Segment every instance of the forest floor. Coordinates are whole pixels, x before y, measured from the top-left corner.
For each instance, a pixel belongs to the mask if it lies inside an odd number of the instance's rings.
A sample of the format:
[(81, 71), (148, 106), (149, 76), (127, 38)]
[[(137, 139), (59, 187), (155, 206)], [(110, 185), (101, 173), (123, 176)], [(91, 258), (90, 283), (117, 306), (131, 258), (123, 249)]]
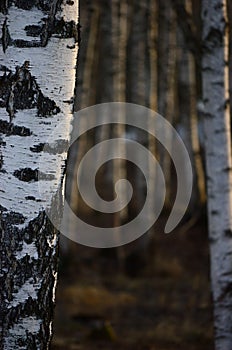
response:
[[(61, 254), (60, 265), (60, 276), (58, 285), (52, 350), (69, 350), (73, 349), (86, 350), (105, 349), (135, 350), (213, 350), (213, 333), (212, 304), (209, 277), (209, 257), (206, 224), (204, 219), (199, 220), (194, 227), (185, 232), (181, 229), (177, 229), (171, 235), (161, 234), (164, 223), (162, 218), (154, 228), (154, 233), (144, 256), (135, 252), (144, 238), (134, 243), (129, 244), (119, 251), (114, 249), (98, 250), (80, 246), (74, 243), (69, 246), (68, 254)], [(126, 255), (126, 259), (121, 259), (119, 264), (116, 256)]]

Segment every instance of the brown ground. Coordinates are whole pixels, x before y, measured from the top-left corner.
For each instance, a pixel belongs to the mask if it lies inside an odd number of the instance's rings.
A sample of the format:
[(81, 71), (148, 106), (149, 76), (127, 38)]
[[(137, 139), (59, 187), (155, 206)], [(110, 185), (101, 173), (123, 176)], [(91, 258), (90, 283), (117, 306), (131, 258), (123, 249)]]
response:
[(54, 350), (84, 349), (89, 350), (101, 349), (140, 350), (213, 350), (212, 307), (209, 280), (209, 257), (205, 222), (202, 218), (198, 223), (187, 232), (180, 229), (169, 235), (159, 233), (163, 225), (162, 220), (154, 227), (156, 231), (146, 253), (146, 261), (135, 253), (135, 247), (139, 247), (137, 242), (124, 247), (127, 257), (122, 264), (124, 268), (118, 266), (115, 250), (97, 250), (72, 244), (70, 256), (61, 255), (60, 277), (57, 296), (57, 304), (55, 316), (55, 332), (52, 348)]

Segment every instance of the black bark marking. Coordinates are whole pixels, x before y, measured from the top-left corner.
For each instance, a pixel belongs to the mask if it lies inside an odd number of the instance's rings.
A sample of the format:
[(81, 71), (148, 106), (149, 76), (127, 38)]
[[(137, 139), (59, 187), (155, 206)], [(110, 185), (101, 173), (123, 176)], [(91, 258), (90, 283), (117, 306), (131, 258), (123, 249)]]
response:
[(33, 196), (26, 196), (25, 199), (27, 200), (39, 202), (42, 200), (37, 199)]
[(214, 6), (215, 11), (216, 10), (221, 10), (219, 9), (223, 8), (223, 4), (219, 4), (221, 3), (217, 4)]
[(225, 236), (231, 238), (232, 236), (232, 230), (230, 229), (228, 229), (224, 231)]
[[(58, 247), (49, 247), (47, 238), (53, 239), (58, 234), (47, 219), (45, 213), (41, 212), (34, 220), (29, 223), (26, 229), (21, 230), (11, 224), (11, 218), (9, 222), (5, 220), (0, 228), (0, 254), (3, 259), (1, 263), (0, 285), (3, 287), (0, 290), (0, 328), (1, 326), (0, 342), (3, 346), (3, 341), (9, 334), (9, 330), (21, 320), (25, 317), (32, 316), (43, 321), (42, 322), (39, 333), (33, 334), (28, 331), (27, 334), (22, 334), (17, 340), (16, 348), (37, 349), (48, 349), (47, 342), (50, 337), (49, 330), (50, 322), (53, 316), (53, 307), (52, 296), (55, 279), (53, 273), (57, 268), (57, 251)], [(25, 300), (21, 301), (19, 300), (17, 305), (8, 307), (12, 299), (12, 294), (18, 291), (22, 287), (25, 282), (35, 283), (35, 278), (39, 280), (42, 284), (38, 286), (38, 298), (34, 299), (30, 296)], [(34, 243), (38, 253), (39, 259), (35, 259), (27, 255), (21, 258), (19, 264), (15, 254), (20, 253), (23, 247), (23, 242), (29, 244)], [(11, 213), (11, 217), (15, 214)]]
[[(25, 27), (26, 34), (33, 37), (37, 37), (40, 36), (40, 41), (30, 41), (18, 39), (15, 40), (11, 39), (9, 31), (7, 27), (6, 19), (4, 23), (2, 31), (4, 32), (2, 38), (2, 42), (4, 53), (9, 45), (11, 45), (22, 48), (25, 47), (43, 47), (47, 45), (48, 41), (52, 35), (58, 35), (63, 38), (74, 38), (75, 42), (79, 42), (80, 36), (79, 29), (79, 25), (73, 21), (65, 22), (64, 18), (58, 19), (55, 16), (58, 10), (61, 8), (62, 0), (57, 0), (53, 2), (44, 0), (35, 0), (31, 1), (23, 0), (14, 0), (16, 1), (11, 1), (8, 7), (13, 4), (17, 7), (26, 10), (31, 10), (35, 6), (40, 9), (46, 14), (47, 14), (47, 18), (43, 19), (44, 23), (42, 26), (30, 25)], [(1, 6), (0, 9), (1, 12)]]
[(4, 14), (5, 15), (7, 14), (8, 6), (8, 0), (1, 0), (0, 3), (0, 12)]
[(4, 54), (5, 53), (7, 48), (12, 42), (9, 31), (7, 23), (7, 18), (6, 18), (3, 24), (2, 31), (2, 35), (1, 39), (3, 50)]
[(230, 282), (232, 281), (228, 282), (224, 288), (222, 288), (222, 290), (221, 294), (218, 299), (218, 302), (222, 302), (226, 299), (224, 298), (230, 299), (232, 294), (232, 282)]
[(204, 53), (210, 52), (214, 49), (220, 47), (222, 47), (223, 43), (223, 31), (219, 30), (216, 28), (211, 27), (209, 31), (204, 39), (204, 45), (202, 45), (202, 50), (203, 48)]
[(54, 24), (56, 19), (55, 17), (57, 10), (60, 6), (62, 2), (62, 0), (56, 0), (51, 4), (48, 18), (45, 19), (45, 24), (43, 25), (43, 29), (40, 37), (41, 39), (41, 46), (43, 47), (47, 45), (48, 41), (53, 33), (54, 33)]
[(7, 209), (1, 205), (0, 206), (0, 213), (5, 212), (3, 211), (7, 211)]
[(40, 143), (31, 147), (30, 146), (30, 151), (34, 153), (38, 153), (42, 152), (42, 151), (47, 153), (56, 155), (57, 154), (61, 154), (68, 151), (69, 146), (69, 142), (67, 140), (63, 139), (59, 139), (54, 142), (53, 145), (42, 143)]
[[(41, 42), (35, 41), (30, 41), (19, 39), (12, 41), (12, 39), (9, 43), (21, 48), (26, 47), (38, 47), (45, 46), (44, 41), (47, 43), (48, 37), (46, 37), (49, 24), (49, 19), (44, 19), (45, 23), (41, 26), (35, 25), (29, 25), (24, 28), (26, 32), (27, 36), (36, 37), (41, 37)], [(59, 19), (54, 19), (54, 22), (52, 24), (52, 28), (48, 29), (53, 33), (53, 36), (64, 38), (74, 38), (75, 42), (78, 42), (79, 34), (79, 29), (77, 24), (73, 21), (66, 22), (63, 18)]]
[[(0, 152), (0, 172), (4, 171), (3, 170), (2, 168), (3, 166), (3, 156)], [(1, 147), (1, 143), (0, 141), (0, 145)]]
[(55, 178), (55, 176), (51, 174), (47, 174), (43, 173), (37, 169), (25, 168), (21, 169), (19, 169), (14, 171), (13, 175), (19, 179), (20, 181), (29, 182), (35, 182), (41, 180), (54, 180)]
[(218, 215), (220, 213), (216, 210), (212, 210), (211, 213), (213, 215)]
[(78, 43), (78, 30), (79, 28), (77, 24), (73, 21), (65, 22), (66, 21), (62, 18), (60, 19), (55, 19), (54, 22), (54, 28), (53, 33), (58, 35), (63, 38), (74, 38), (76, 43), (77, 41)]
[(21, 181), (26, 182), (36, 182), (40, 180), (54, 180), (55, 178), (55, 176), (51, 174), (46, 174), (41, 172), (40, 173), (38, 169), (25, 168), (24, 168), (13, 171), (15, 172), (12, 174)]
[(42, 152), (44, 147), (45, 143), (40, 143), (36, 145), (35, 145), (31, 147), (30, 146), (30, 151), (34, 153), (38, 153)]
[(25, 0), (14, 0), (15, 6), (22, 9), (26, 10), (30, 10), (35, 6), (36, 6), (38, 1), (34, 0), (29, 0), (31, 1)]
[(16, 177), (21, 181), (27, 182), (38, 181), (38, 169), (25, 168), (23, 169), (15, 170), (13, 174)]
[(14, 4), (15, 6), (24, 10), (28, 10), (32, 9), (33, 6), (35, 6), (39, 9), (46, 13), (48, 13), (51, 8), (51, 0), (1, 0), (0, 3), (0, 12), (4, 13), (2, 14), (7, 14), (7, 12), (8, 8)]
[[(29, 10), (33, 8), (34, 7), (36, 7), (41, 10), (48, 13), (51, 7), (51, 0), (9, 0), (9, 4), (8, 8), (14, 3), (15, 6), (22, 9), (27, 10)], [(6, 2), (8, 2), (7, 0)]]
[(215, 134), (218, 134), (225, 133), (225, 128), (221, 129), (217, 129), (215, 130)]
[(42, 26), (36, 25), (29, 25), (25, 27), (25, 29), (27, 36), (35, 37), (39, 37), (41, 34), (42, 30)]
[[(0, 120), (0, 132), (7, 135), (16, 135), (24, 137), (30, 136), (32, 133), (29, 128), (18, 126), (13, 124), (6, 121)], [(3, 144), (2, 142), (1, 145)]]
[(15, 212), (11, 211), (12, 212), (7, 212), (2, 214), (2, 216), (5, 220), (9, 220), (9, 219), (11, 220), (11, 224), (13, 225), (22, 224), (25, 222), (25, 217), (20, 213)]
[(26, 200), (30, 200), (34, 201), (37, 199), (33, 196), (26, 196), (25, 198)]
[(54, 115), (60, 112), (60, 108), (56, 105), (55, 101), (52, 100), (45, 96), (44, 96), (37, 83), (35, 77), (32, 76), (29, 69), (30, 62), (26, 60), (21, 67), (16, 67), (15, 74), (4, 66), (0, 66), (0, 71), (4, 72), (0, 79), (0, 107), (5, 108), (10, 116), (10, 123), (18, 110), (37, 108), (38, 116), (44, 117)]
[(19, 48), (26, 48), (37, 47), (41, 47), (40, 42), (36, 41), (28, 41), (21, 39), (15, 39), (13, 42), (14, 46), (18, 47)]

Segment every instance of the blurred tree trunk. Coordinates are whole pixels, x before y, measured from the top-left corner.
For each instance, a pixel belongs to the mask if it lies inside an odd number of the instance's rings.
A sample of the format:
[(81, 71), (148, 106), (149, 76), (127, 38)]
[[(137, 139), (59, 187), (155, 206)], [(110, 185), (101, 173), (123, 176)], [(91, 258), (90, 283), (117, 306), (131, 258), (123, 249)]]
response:
[[(149, 84), (149, 91), (148, 95), (149, 99), (148, 107), (156, 112), (158, 111), (158, 92), (157, 94), (158, 86), (158, 70), (157, 72), (158, 64), (157, 50), (158, 32), (158, 15), (157, 2), (153, 0), (148, 0), (148, 9), (149, 17), (147, 35), (148, 46), (149, 60), (150, 79)], [(149, 173), (149, 182), (148, 187), (154, 195), (152, 199), (152, 203), (149, 203), (150, 213), (149, 211), (149, 216), (154, 216), (156, 197), (156, 173), (154, 165), (150, 161), (148, 165)], [(156, 143), (156, 139), (150, 134), (155, 132), (155, 126), (153, 122), (149, 127), (149, 131), (152, 132), (148, 134), (148, 147), (149, 151), (154, 155), (152, 156), (157, 156)], [(149, 232), (152, 233), (152, 227)], [(151, 240), (147, 238), (147, 241)]]
[[(159, 0), (159, 19), (158, 52), (158, 112), (172, 124), (174, 123), (175, 109), (175, 93), (176, 81), (175, 77), (176, 71), (176, 36), (177, 34), (176, 17), (173, 9), (171, 0), (165, 1), (166, 2)], [(161, 147), (159, 151), (160, 159), (160, 164), (162, 165), (165, 176), (166, 186), (166, 194), (167, 204), (169, 204), (172, 190), (171, 175), (171, 160), (169, 154)], [(165, 141), (167, 145), (172, 143), (172, 140), (168, 139), (168, 134)], [(161, 131), (165, 134), (166, 130)]]
[[(52, 320), (57, 278), (57, 263), (58, 233), (47, 218), (43, 205), (44, 198), (40, 198), (38, 186), (39, 160), (44, 145), (55, 128), (61, 120), (65, 120), (66, 125), (61, 136), (62, 141), (69, 139), (69, 130), (72, 117), (72, 106), (75, 78), (78, 32), (77, 24), (78, 10), (78, 1), (67, 2), (59, 0), (51, 0), (25, 1), (1, 2), (0, 25), (2, 32), (0, 55), (0, 145), (1, 149), (0, 166), (0, 287), (0, 348), (9, 350), (22, 349), (49, 349), (52, 332)], [(63, 161), (57, 159), (53, 152), (46, 155), (49, 170), (55, 167), (56, 175), (49, 174), (49, 182), (56, 181), (61, 184)], [(60, 188), (55, 187), (53, 197), (60, 195)], [(57, 216), (62, 215), (57, 207)], [(64, 159), (67, 153), (63, 151), (62, 156)]]
[(189, 63), (190, 85), (190, 121), (191, 139), (190, 137), (191, 142), (194, 160), (193, 164), (195, 169), (195, 181), (196, 191), (197, 195), (193, 204), (195, 207), (199, 208), (200, 205), (201, 209), (205, 203), (206, 199), (206, 192), (205, 177), (203, 165), (202, 155), (200, 145), (198, 127), (197, 105), (196, 92), (197, 94), (196, 71), (195, 61), (192, 55), (192, 53), (188, 53)]
[[(148, 40), (148, 12), (149, 14), (148, 5), (148, 1), (135, 0), (129, 3), (128, 34), (127, 57), (127, 102), (146, 106), (149, 102), (149, 69)], [(143, 175), (138, 169), (132, 168), (129, 164), (128, 171), (129, 180), (133, 186), (134, 192), (133, 200), (129, 206), (129, 215), (132, 216), (137, 212), (140, 204), (144, 202), (144, 187), (145, 187)], [(144, 145), (147, 141), (146, 136), (142, 130), (136, 129), (129, 126), (127, 128), (128, 136), (133, 138)]]
[(203, 56), (202, 63), (204, 112), (206, 162), (207, 178), (209, 234), (211, 255), (211, 276), (214, 305), (215, 325), (215, 338), (217, 350), (232, 349), (232, 237), (232, 215), (231, 211), (232, 199), (231, 147), (231, 140), (230, 119), (228, 97), (228, 84), (229, 80), (228, 71), (228, 42), (226, 0), (203, 0), (202, 5), (203, 35)]
[[(198, 122), (196, 106), (196, 95), (197, 91), (196, 84), (196, 75), (195, 62), (192, 54), (186, 45), (184, 36), (180, 27), (178, 34), (178, 113), (180, 120), (179, 124), (181, 136), (186, 146), (193, 165), (194, 177), (194, 188), (196, 189), (192, 195), (191, 200), (190, 209), (193, 214), (197, 208), (201, 210), (202, 206), (205, 202), (205, 183), (203, 165), (200, 148), (198, 130)], [(194, 217), (194, 221), (198, 216)], [(188, 3), (189, 7), (190, 3)]]
[[(92, 3), (88, 4), (80, 2), (80, 14), (81, 12), (80, 21), (83, 17), (83, 24), (80, 23), (83, 29), (83, 34), (81, 37), (80, 49), (78, 57), (78, 67), (80, 71), (80, 76), (77, 81), (77, 91), (75, 105), (75, 109), (78, 110), (85, 108), (96, 103), (96, 90), (93, 82), (96, 80), (96, 76), (94, 77), (97, 65), (98, 52), (97, 41), (99, 29), (100, 8)], [(69, 156), (69, 162), (68, 162), (66, 191), (68, 200), (73, 210), (77, 213), (81, 208), (83, 209), (83, 202), (82, 198), (78, 193), (76, 182), (77, 169), (78, 169), (80, 162), (93, 140), (93, 131), (85, 133), (79, 137), (78, 142), (75, 142), (70, 149)], [(84, 127), (84, 125), (76, 125), (74, 119), (74, 128)], [(81, 118), (81, 123), (87, 123), (87, 121)], [(90, 209), (85, 206), (86, 212)]]
[[(113, 81), (114, 101), (119, 102), (126, 102), (126, 66), (127, 54), (128, 26), (128, 9), (127, 2), (125, 1), (112, 0), (112, 39), (114, 56), (112, 62), (114, 69)], [(113, 159), (113, 187), (118, 179), (124, 179), (127, 177), (126, 160), (126, 149), (125, 145), (118, 146), (118, 151), (123, 156), (119, 159)], [(121, 114), (119, 124), (115, 124), (112, 128), (112, 134), (113, 138), (120, 138), (125, 136), (126, 126), (124, 117), (124, 113)], [(121, 225), (123, 221), (127, 219), (128, 209), (126, 206), (119, 213), (115, 212), (113, 225), (116, 227)], [(123, 188), (119, 188), (118, 196), (122, 199), (125, 195)]]

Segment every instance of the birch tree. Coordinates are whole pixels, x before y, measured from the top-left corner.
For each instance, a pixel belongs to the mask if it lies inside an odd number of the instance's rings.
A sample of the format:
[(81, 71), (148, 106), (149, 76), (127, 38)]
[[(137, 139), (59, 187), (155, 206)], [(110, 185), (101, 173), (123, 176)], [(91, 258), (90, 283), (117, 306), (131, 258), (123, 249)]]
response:
[(208, 204), (209, 233), (211, 257), (211, 272), (212, 288), (214, 304), (215, 334), (216, 350), (232, 349), (232, 234), (231, 205), (232, 201), (231, 160), (231, 144), (230, 121), (228, 98), (229, 93), (228, 88), (228, 40), (227, 23), (226, 0), (203, 0), (202, 5), (203, 35), (203, 56), (202, 60), (203, 92), (205, 115), (204, 121), (207, 176)]
[(9, 350), (18, 349), (48, 349), (52, 333), (52, 318), (57, 277), (57, 253), (58, 233), (47, 218), (44, 208), (43, 198), (40, 198), (38, 189), (39, 157), (49, 136), (57, 125), (65, 119), (65, 126), (61, 135), (57, 135), (56, 145), (62, 149), (60, 158), (55, 154), (57, 148), (46, 154), (47, 163), (57, 170), (57, 174), (46, 174), (45, 181), (61, 181), (65, 155), (62, 145), (68, 140), (70, 123), (72, 116), (72, 104), (74, 89), (78, 34), (77, 22), (78, 12), (78, 1), (46, 0), (31, 1), (27, 0), (10, 0), (0, 2), (0, 25), (2, 33), (0, 55), (0, 211), (0, 348)]

